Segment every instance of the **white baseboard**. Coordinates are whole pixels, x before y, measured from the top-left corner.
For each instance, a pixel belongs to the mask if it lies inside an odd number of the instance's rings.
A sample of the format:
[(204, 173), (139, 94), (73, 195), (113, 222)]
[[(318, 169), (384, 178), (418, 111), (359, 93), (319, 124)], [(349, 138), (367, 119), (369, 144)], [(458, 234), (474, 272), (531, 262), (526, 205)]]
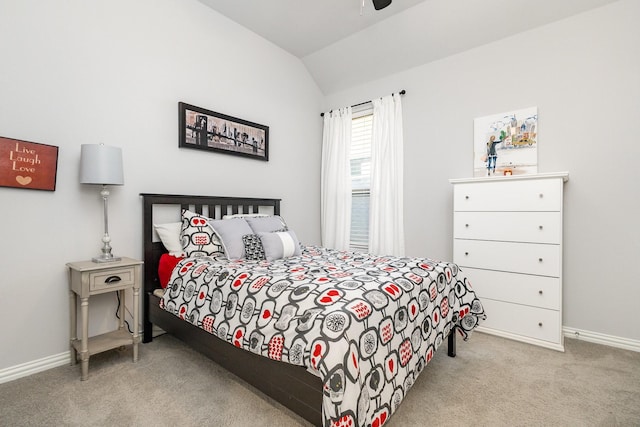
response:
[(68, 364), (70, 364), (70, 350), (59, 354), (50, 356), (36, 360), (0, 370), (0, 384), (50, 369)]
[(564, 337), (582, 340), (590, 342), (633, 351), (640, 352), (640, 341), (589, 331), (567, 327), (563, 327)]

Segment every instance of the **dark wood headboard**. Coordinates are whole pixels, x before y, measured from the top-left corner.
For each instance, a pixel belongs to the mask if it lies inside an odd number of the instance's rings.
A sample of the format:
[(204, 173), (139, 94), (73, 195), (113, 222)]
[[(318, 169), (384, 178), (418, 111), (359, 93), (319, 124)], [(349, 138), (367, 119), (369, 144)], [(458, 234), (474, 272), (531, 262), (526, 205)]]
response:
[(214, 219), (220, 219), (225, 215), (244, 213), (268, 213), (276, 215), (280, 214), (280, 199), (231, 197), (158, 194), (141, 193), (143, 200), (143, 239), (144, 259), (143, 326), (144, 336), (143, 340), (147, 342), (151, 336), (151, 330), (152, 326), (148, 316), (149, 310), (149, 295), (156, 289), (161, 287), (158, 276), (158, 266), (161, 255), (167, 252), (160, 240), (154, 241), (154, 234), (153, 223), (168, 222), (165, 218), (158, 220), (154, 215), (155, 208), (162, 207), (175, 207), (174, 222), (180, 221), (180, 214), (182, 209), (187, 209)]

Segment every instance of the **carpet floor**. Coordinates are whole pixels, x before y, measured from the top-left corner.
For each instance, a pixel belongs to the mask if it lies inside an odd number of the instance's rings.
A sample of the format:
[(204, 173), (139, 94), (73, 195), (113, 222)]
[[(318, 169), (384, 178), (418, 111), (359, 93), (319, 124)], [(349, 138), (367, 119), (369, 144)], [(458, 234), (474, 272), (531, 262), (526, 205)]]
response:
[[(385, 425), (389, 427), (414, 426), (640, 426), (640, 353), (569, 339), (565, 341), (566, 352), (562, 353), (476, 332), (467, 343), (459, 340), (456, 359), (447, 357), (445, 344), (425, 369), (396, 412)], [(134, 365), (130, 347), (94, 355), (90, 361), (89, 380), (80, 382), (80, 365), (59, 367), (0, 385), (0, 426), (247, 426), (309, 426), (304, 420), (171, 336), (164, 335), (140, 347), (140, 359)]]

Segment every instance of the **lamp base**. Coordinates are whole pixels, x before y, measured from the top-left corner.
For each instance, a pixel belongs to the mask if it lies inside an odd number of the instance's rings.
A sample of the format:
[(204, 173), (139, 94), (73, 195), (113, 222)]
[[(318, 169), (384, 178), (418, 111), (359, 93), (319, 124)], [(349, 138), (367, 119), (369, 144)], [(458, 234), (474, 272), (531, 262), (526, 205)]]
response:
[(91, 259), (95, 263), (99, 263), (114, 262), (119, 261), (123, 258), (117, 257), (110, 254), (102, 254), (98, 256)]
[(103, 199), (104, 215), (104, 234), (102, 238), (103, 245), (101, 251), (102, 249), (102, 254), (96, 257), (92, 258), (92, 261), (96, 263), (104, 263), (120, 261), (123, 258), (114, 256), (111, 252), (112, 249), (110, 243), (111, 239), (108, 233), (108, 200), (109, 192), (106, 185), (103, 185), (100, 193)]

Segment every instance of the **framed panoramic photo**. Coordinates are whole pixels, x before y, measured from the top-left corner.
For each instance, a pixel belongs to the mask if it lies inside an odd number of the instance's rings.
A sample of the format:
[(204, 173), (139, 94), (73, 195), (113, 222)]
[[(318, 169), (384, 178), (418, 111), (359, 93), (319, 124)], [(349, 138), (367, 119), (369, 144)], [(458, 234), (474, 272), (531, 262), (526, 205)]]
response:
[(55, 191), (56, 183), (58, 152), (58, 147), (54, 146), (8, 138), (0, 137), (0, 186), (28, 189)]
[(191, 148), (218, 152), (268, 161), (269, 133), (269, 127), (251, 122), (180, 102), (179, 107), (179, 147)]

